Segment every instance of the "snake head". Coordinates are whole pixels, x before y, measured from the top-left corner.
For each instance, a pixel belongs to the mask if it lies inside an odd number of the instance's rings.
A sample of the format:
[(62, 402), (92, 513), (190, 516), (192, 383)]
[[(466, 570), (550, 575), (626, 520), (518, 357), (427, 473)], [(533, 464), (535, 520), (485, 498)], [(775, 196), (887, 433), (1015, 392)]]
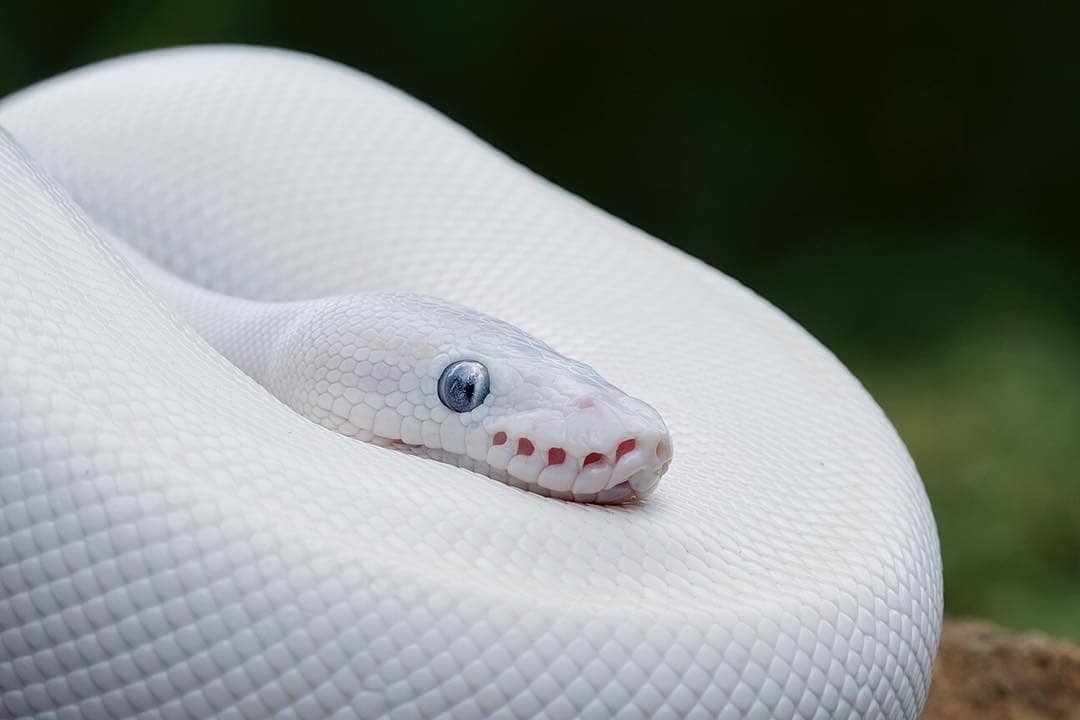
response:
[(290, 366), (303, 368), (287, 402), (303, 414), (332, 429), (360, 439), (463, 467), (530, 491), (567, 500), (617, 504), (646, 497), (654, 490), (672, 459), (672, 441), (662, 418), (651, 406), (620, 391), (586, 364), (566, 357), (513, 325), (444, 301), (417, 295), (392, 293), (344, 298), (323, 307), (322, 316), (305, 323)]

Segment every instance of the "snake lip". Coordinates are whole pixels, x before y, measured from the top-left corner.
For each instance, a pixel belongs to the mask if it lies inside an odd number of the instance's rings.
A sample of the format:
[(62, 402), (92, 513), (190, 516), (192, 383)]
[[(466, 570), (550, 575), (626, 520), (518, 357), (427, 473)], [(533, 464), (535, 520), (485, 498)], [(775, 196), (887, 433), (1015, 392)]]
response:
[(639, 499), (628, 481), (624, 481), (612, 487), (606, 489), (597, 494), (595, 502), (599, 504), (619, 504)]
[(633, 437), (624, 437), (615, 447), (578, 454), (560, 446), (544, 447), (543, 443), (532, 437), (513, 437), (501, 429), (493, 434), (487, 457), (490, 466), (503, 470), (511, 479), (511, 483), (540, 494), (570, 500), (608, 504), (624, 503), (644, 498), (653, 492), (669, 464), (672, 454), (670, 436), (665, 432), (646, 432)]

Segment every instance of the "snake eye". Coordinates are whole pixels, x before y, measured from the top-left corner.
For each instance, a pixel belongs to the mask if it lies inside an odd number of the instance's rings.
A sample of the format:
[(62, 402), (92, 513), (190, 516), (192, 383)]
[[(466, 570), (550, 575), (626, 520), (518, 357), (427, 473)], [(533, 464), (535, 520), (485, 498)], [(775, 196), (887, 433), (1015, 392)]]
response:
[(438, 393), (440, 401), (447, 407), (455, 412), (462, 413), (470, 411), (481, 405), (489, 393), (489, 378), (487, 368), (481, 363), (474, 361), (456, 361), (445, 368), (438, 382)]

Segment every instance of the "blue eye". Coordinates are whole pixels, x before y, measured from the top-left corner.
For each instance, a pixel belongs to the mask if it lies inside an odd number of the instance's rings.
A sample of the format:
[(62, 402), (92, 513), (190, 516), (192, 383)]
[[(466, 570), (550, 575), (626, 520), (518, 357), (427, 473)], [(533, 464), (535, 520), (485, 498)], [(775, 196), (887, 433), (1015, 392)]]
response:
[(440, 401), (447, 407), (455, 412), (462, 413), (470, 411), (481, 405), (489, 393), (489, 378), (487, 368), (481, 363), (474, 361), (459, 361), (451, 364), (443, 371), (438, 383), (438, 393)]

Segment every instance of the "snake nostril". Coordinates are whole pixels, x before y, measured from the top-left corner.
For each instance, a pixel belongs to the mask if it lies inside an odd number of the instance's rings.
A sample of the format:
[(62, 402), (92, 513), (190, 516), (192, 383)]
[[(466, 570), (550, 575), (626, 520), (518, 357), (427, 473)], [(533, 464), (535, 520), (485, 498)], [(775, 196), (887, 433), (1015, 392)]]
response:
[(531, 456), (536, 448), (528, 438), (522, 438), (518, 440), (517, 451), (517, 455)]
[(585, 458), (583, 463), (583, 467), (602, 462), (605, 460), (605, 456), (601, 453), (593, 452), (595, 453), (589, 453)]
[(632, 451), (636, 448), (636, 440), (633, 438), (626, 440), (619, 444), (616, 451), (616, 460), (620, 459), (624, 455)]
[(657, 457), (662, 459), (668, 457), (670, 454), (670, 447), (665, 440), (661, 440), (657, 443), (655, 452)]
[(559, 465), (566, 461), (566, 451), (561, 448), (551, 448), (548, 452), (548, 465)]
[(499, 431), (494, 436), (492, 442), (493, 445), (497, 446), (505, 444), (509, 438), (505, 432)]

